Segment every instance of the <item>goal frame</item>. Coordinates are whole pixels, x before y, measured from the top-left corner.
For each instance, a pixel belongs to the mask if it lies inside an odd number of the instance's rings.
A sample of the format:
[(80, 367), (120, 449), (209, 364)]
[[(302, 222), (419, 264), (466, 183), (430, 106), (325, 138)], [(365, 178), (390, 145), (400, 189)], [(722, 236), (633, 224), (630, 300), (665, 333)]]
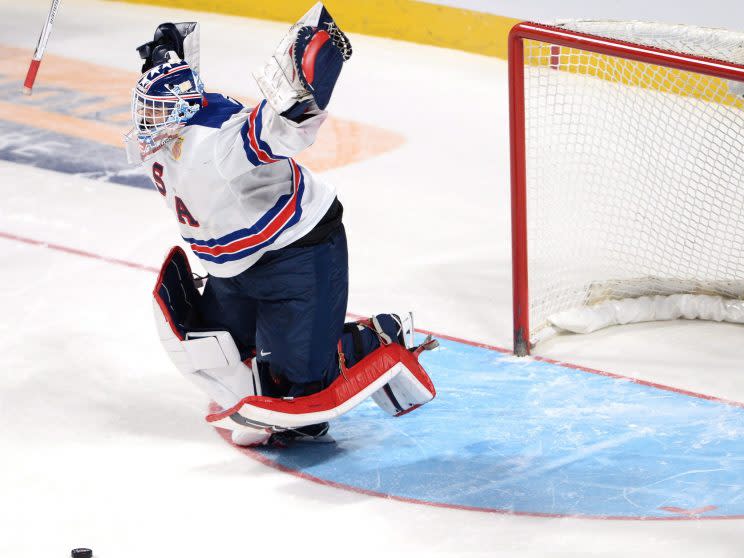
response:
[(515, 25), (509, 33), (508, 44), (511, 168), (512, 285), (513, 293), (513, 325), (514, 355), (525, 356), (530, 353), (529, 293), (526, 185), (527, 181), (524, 79), (524, 40), (535, 40), (552, 46), (573, 48), (604, 55), (736, 81), (744, 82), (744, 67), (728, 62), (640, 45), (531, 22), (523, 22)]

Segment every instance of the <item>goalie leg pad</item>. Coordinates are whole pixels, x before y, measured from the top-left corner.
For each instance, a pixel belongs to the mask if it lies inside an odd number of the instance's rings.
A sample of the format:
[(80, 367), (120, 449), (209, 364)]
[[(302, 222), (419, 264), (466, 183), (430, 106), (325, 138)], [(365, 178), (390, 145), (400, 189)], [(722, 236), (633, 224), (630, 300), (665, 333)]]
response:
[(406, 367), (386, 385), (371, 396), (374, 402), (382, 409), (390, 415), (398, 417), (410, 412), (430, 401), (435, 397), (436, 392), (430, 378), (417, 361), (418, 366), (412, 370)]
[(223, 330), (199, 331), (197, 309), (200, 295), (192, 278), (191, 270), (183, 250), (177, 247), (171, 250), (162, 266), (153, 294), (153, 307), (156, 326), (160, 340), (169, 357), (181, 373), (204, 391), (223, 408), (230, 408), (247, 395), (261, 395), (261, 385), (254, 359), (247, 365), (241, 360), (239, 351), (230, 333)]
[[(339, 374), (328, 388), (311, 395), (293, 398), (247, 397), (231, 409), (208, 416), (207, 420), (216, 426), (228, 429), (252, 428), (292, 429), (328, 421), (345, 414), (369, 396), (385, 411), (394, 416), (401, 416), (432, 400), (437, 395), (433, 383), (417, 358), (422, 349), (408, 349), (405, 344), (404, 327), (397, 315), (383, 314), (361, 322), (346, 324), (344, 335), (339, 343)], [(387, 344), (386, 339), (395, 340)], [(347, 368), (347, 362), (353, 365)]]
[(234, 407), (207, 417), (207, 421), (218, 427), (234, 430), (249, 428), (292, 429), (329, 421), (348, 412), (370, 396), (390, 385), (396, 378), (403, 377), (401, 383), (394, 383), (391, 389), (397, 397), (397, 405), (384, 403), (383, 409), (398, 417), (434, 398), (436, 391), (428, 375), (418, 361), (416, 354), (396, 343), (379, 347), (350, 369), (342, 362), (340, 375), (329, 387), (315, 394), (295, 398), (247, 397)]
[[(392, 345), (406, 347), (406, 328), (397, 314), (380, 314), (366, 320), (345, 325), (345, 334), (342, 340), (342, 346), (347, 362), (353, 365), (363, 364), (363, 359), (378, 347)], [(432, 400), (435, 395), (434, 385), (417, 359), (407, 359), (408, 365), (386, 385), (372, 395), (373, 401), (387, 413), (394, 416), (401, 416)]]

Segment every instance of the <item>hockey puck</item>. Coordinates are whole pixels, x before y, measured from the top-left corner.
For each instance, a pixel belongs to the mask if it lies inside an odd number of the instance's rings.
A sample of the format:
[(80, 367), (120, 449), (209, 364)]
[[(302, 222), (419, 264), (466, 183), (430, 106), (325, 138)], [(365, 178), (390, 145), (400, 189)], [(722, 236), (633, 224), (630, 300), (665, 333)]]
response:
[(93, 554), (92, 549), (82, 548), (76, 548), (71, 551), (71, 558), (92, 558)]

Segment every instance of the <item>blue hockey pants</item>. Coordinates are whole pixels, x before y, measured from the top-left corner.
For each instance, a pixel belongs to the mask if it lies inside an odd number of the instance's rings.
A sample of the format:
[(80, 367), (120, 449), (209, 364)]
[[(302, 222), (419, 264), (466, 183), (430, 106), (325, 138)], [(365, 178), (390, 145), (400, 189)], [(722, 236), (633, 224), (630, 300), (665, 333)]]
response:
[[(338, 374), (338, 342), (342, 335), (348, 296), (348, 257), (345, 229), (341, 226), (322, 243), (305, 247), (290, 247), (268, 252), (254, 265), (240, 274), (230, 278), (209, 277), (201, 301), (202, 327), (227, 329), (234, 338), (243, 358), (247, 358), (255, 350), (262, 376), (263, 393), (273, 396), (307, 394), (328, 386)], [(286, 386), (273, 392), (267, 382)]]

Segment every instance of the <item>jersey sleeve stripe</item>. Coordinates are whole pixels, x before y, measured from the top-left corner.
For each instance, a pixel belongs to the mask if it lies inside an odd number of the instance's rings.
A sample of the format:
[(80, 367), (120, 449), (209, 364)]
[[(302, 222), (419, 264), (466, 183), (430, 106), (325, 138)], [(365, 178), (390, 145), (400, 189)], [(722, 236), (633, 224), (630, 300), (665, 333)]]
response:
[(245, 122), (241, 130), (241, 134), (243, 141), (243, 145), (246, 156), (249, 162), (255, 167), (260, 166), (265, 163), (260, 160), (256, 151), (251, 147), (250, 136), (251, 122), (249, 117)]
[(271, 158), (275, 160), (287, 159), (288, 157), (274, 154), (269, 144), (265, 141), (261, 139), (261, 133), (263, 129), (263, 119), (264, 109), (267, 105), (267, 102), (264, 98), (257, 108), (257, 111), (255, 124), (255, 135), (259, 148)]
[(272, 243), (280, 233), (297, 222), (301, 215), (301, 202), (304, 189), (304, 179), (301, 169), (294, 160), (289, 159), (292, 171), (292, 192), (288, 195), (282, 196), (276, 205), (254, 225), (248, 229), (237, 231), (219, 239), (199, 240), (188, 238), (183, 239), (191, 244), (191, 248), (199, 258), (216, 263), (238, 260), (251, 254)]
[(255, 166), (272, 163), (287, 159), (289, 157), (275, 156), (266, 142), (261, 139), (261, 134), (263, 127), (262, 110), (266, 105), (266, 101), (264, 100), (252, 110), (241, 131), (244, 149), (250, 162)]

